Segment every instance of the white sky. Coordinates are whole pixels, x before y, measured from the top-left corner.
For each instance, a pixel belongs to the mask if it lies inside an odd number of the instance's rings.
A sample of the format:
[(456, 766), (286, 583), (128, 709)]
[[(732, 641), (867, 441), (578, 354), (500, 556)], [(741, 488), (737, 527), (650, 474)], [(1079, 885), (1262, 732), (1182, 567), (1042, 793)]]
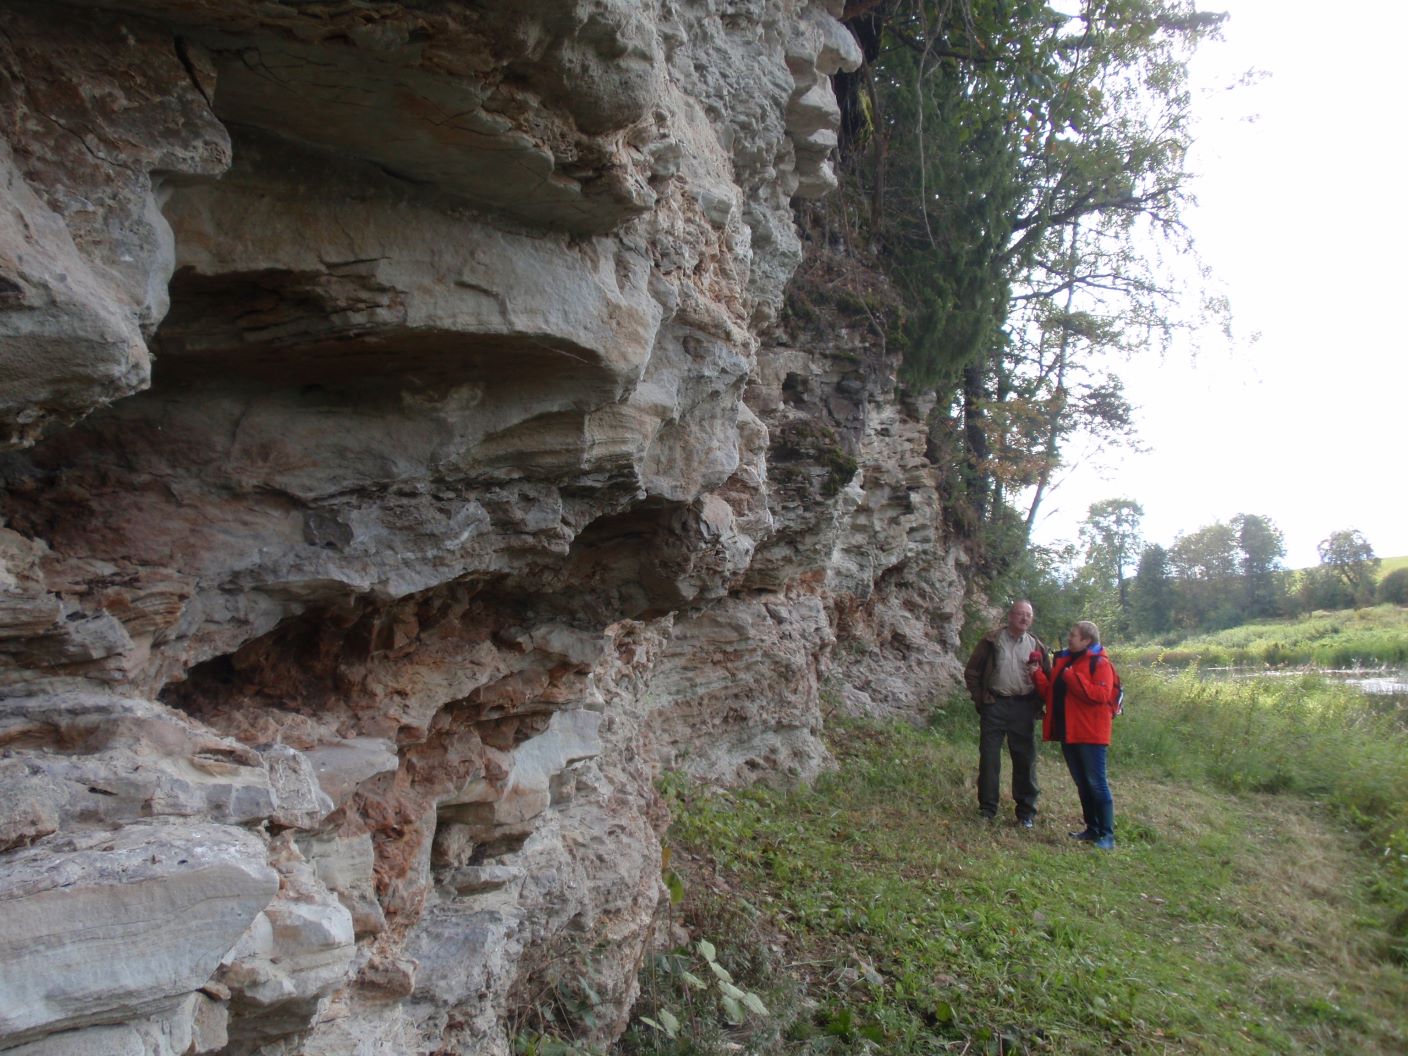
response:
[[(1230, 12), (1222, 41), (1205, 45), (1194, 65), (1197, 144), (1190, 162), (1200, 206), (1188, 216), (1201, 253), (1232, 302), (1234, 341), (1206, 334), (1195, 359), (1187, 349), (1163, 360), (1120, 365), (1148, 453), (1118, 452), (1071, 467), (1043, 506), (1034, 535), (1041, 544), (1073, 539), (1091, 501), (1129, 497), (1143, 505), (1145, 540), (1168, 545), (1176, 535), (1243, 513), (1267, 515), (1285, 534), (1288, 568), (1317, 564), (1315, 544), (1336, 529), (1359, 528), (1381, 556), (1408, 554), (1408, 505), (1403, 496), (1408, 450), (1408, 366), (1403, 315), (1408, 309), (1407, 105), (1402, 87), (1408, 68), (1408, 1), (1355, 0), (1332, 7), (1319, 0), (1204, 0), (1199, 7)], [(1224, 89), (1253, 67), (1266, 75), (1248, 86)]]

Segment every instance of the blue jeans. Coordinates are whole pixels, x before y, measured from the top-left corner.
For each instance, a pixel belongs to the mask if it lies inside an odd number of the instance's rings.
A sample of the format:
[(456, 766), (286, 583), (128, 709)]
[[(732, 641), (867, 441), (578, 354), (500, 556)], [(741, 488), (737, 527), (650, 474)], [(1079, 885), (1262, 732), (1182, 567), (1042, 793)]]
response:
[(1087, 829), (1095, 838), (1114, 837), (1114, 803), (1107, 781), (1106, 770), (1108, 745), (1072, 744), (1062, 743), (1062, 752), (1078, 792)]

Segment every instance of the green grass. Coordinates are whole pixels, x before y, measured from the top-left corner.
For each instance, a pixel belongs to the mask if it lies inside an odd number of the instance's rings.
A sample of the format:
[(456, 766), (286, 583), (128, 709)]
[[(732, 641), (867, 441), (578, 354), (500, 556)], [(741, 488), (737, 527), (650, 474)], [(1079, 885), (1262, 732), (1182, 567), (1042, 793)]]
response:
[(1408, 905), (1408, 738), (1386, 717), (1356, 710), (1330, 686), (1271, 684), (1256, 692), (1130, 672), (1130, 710), (1118, 721), (1110, 771), (1117, 800), (1119, 848), (1106, 854), (1075, 844), (1064, 833), (1080, 812), (1058, 754), (1045, 748), (1040, 762), (1043, 815), (1034, 833), (975, 818), (976, 723), (967, 704), (942, 712), (931, 730), (848, 724), (830, 732), (839, 768), (808, 789), (720, 792), (667, 782), (675, 820), (669, 839), (687, 892), (678, 912), (695, 936), (710, 939), (738, 984), (760, 995), (770, 1014), (730, 1026), (675, 976), (643, 974), (642, 1015), (689, 1007), (675, 1041), (637, 1020), (619, 1047), (623, 1053), (1160, 1053), (1401, 1053), (1408, 1050), (1408, 969), (1392, 915)]
[(1124, 663), (1157, 664), (1168, 666), (1276, 666), (1312, 664), (1332, 668), (1408, 663), (1408, 609), (1390, 604), (1354, 610), (1323, 611), (1292, 619), (1261, 621), (1181, 640), (1120, 648), (1119, 657)]
[(1392, 572), (1402, 568), (1408, 567), (1408, 555), (1382, 558), (1378, 571), (1377, 576), (1380, 580), (1385, 576)]

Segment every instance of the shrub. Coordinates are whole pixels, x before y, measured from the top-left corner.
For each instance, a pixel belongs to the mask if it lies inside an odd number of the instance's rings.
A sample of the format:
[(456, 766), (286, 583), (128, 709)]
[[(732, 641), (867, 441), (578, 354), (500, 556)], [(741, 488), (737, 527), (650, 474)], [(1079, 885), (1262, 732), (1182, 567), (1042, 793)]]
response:
[(1393, 570), (1381, 580), (1378, 586), (1378, 594), (1380, 602), (1403, 606), (1408, 606), (1408, 567)]

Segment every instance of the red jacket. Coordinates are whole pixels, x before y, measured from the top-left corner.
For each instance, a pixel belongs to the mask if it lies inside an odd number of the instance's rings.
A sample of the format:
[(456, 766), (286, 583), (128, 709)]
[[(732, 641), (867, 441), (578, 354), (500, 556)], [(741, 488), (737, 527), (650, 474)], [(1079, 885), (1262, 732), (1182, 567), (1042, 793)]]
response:
[[(1067, 649), (1057, 653), (1049, 676), (1039, 668), (1033, 672), (1033, 680), (1046, 705), (1043, 727), (1044, 740), (1075, 744), (1106, 745), (1110, 743), (1112, 720), (1117, 699), (1115, 670), (1097, 643), (1074, 656)], [(1092, 655), (1096, 659), (1092, 673)]]

